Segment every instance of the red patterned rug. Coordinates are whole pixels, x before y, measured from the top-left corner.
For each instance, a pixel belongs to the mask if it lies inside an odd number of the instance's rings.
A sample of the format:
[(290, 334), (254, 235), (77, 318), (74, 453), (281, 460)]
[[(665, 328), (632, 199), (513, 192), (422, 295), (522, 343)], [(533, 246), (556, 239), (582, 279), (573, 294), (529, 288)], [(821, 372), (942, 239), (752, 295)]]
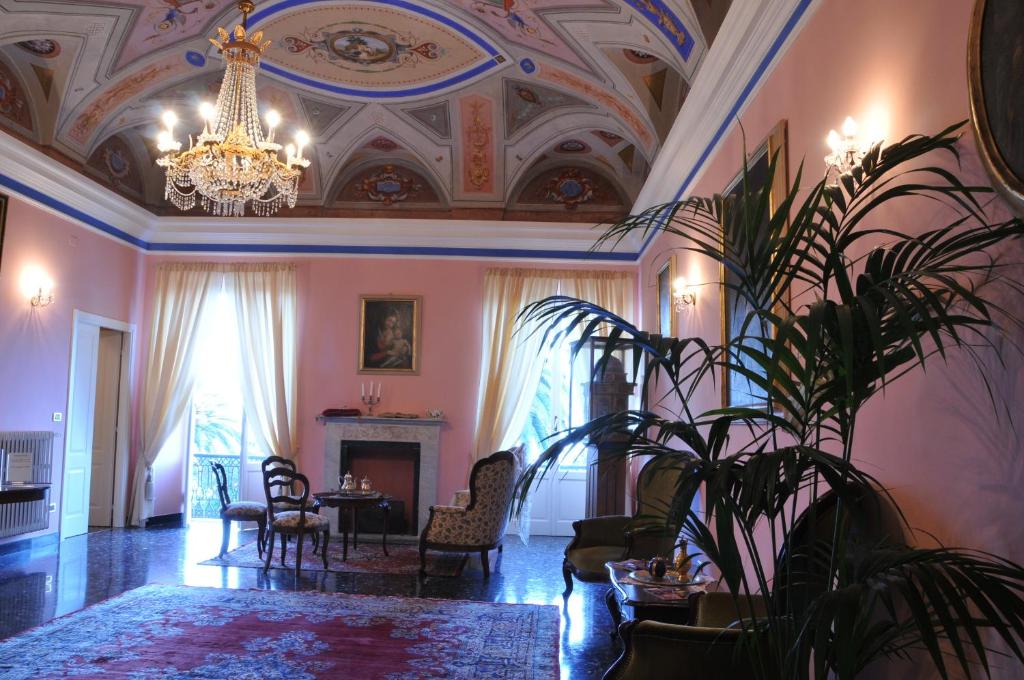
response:
[[(348, 560), (342, 561), (342, 545), (332, 539), (328, 547), (328, 571), (346, 573), (373, 573), (407, 575), (416, 575), (419, 571), (419, 555), (417, 546), (408, 544), (388, 545), (389, 557), (383, 554), (380, 543), (360, 543), (358, 550), (349, 545)], [(203, 565), (263, 568), (265, 562), (259, 557), (255, 540), (226, 553), (223, 558), (213, 558), (199, 563)], [(468, 557), (464, 554), (427, 552), (427, 575), (432, 576), (454, 577), (460, 575)], [(324, 571), (322, 559), (319, 554), (313, 555), (311, 542), (307, 539), (303, 546), (302, 571)], [(280, 539), (271, 563), (271, 569), (295, 569), (295, 540), (290, 541), (286, 554), (285, 565), (280, 564)]]
[(397, 680), (428, 678), (467, 679), (558, 678), (559, 618), (558, 607), (460, 601), (281, 591), (216, 589), (152, 584), (55, 620), (17, 636), (0, 641), (0, 677), (14, 679), (74, 677), (190, 679), (253, 678), (291, 680), (329, 678)]

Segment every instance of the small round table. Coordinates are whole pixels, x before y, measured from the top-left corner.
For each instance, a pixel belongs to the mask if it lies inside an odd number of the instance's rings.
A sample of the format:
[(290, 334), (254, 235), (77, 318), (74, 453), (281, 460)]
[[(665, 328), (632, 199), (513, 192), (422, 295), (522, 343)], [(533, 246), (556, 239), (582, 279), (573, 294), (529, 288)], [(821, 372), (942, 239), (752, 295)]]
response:
[(347, 560), (348, 536), (350, 526), (353, 536), (353, 548), (358, 549), (358, 510), (368, 508), (380, 508), (384, 513), (384, 518), (382, 534), (382, 547), (384, 555), (388, 556), (386, 543), (390, 513), (390, 502), (393, 497), (377, 492), (366, 494), (351, 494), (334, 491), (317, 493), (313, 494), (318, 507), (324, 507), (337, 508), (339, 512), (339, 529), (342, 533), (343, 543), (343, 561)]

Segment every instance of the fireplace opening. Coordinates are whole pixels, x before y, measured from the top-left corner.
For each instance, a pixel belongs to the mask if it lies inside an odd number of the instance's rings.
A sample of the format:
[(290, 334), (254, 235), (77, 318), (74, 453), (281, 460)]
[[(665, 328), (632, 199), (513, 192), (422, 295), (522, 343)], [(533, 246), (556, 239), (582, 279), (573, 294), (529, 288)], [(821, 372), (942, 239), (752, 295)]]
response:
[[(370, 479), (373, 489), (392, 497), (388, 533), (394, 535), (417, 535), (418, 523), (420, 444), (416, 442), (372, 441), (342, 441), (340, 448), (340, 475), (350, 472), (357, 482), (365, 477)], [(375, 509), (359, 511), (358, 528), (361, 533), (380, 533), (383, 527), (383, 511)]]

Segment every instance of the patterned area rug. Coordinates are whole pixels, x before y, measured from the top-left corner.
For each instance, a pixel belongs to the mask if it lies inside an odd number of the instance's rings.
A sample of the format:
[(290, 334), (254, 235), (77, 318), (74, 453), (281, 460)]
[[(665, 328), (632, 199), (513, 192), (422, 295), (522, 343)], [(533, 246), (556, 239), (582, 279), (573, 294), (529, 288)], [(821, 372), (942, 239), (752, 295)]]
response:
[(220, 589), (150, 584), (0, 642), (0, 677), (15, 680), (58, 677), (161, 678), (166, 680), (244, 678), (295, 680), (321, 678), (347, 678), (400, 680), (427, 678), (486, 679), (558, 678), (559, 616), (558, 607), (304, 592)]
[[(349, 548), (347, 560), (342, 561), (342, 546), (340, 541), (334, 541), (333, 536), (328, 548), (328, 571), (347, 573), (373, 573), (407, 575), (416, 575), (419, 570), (418, 546), (407, 544), (388, 545), (389, 556), (384, 556), (379, 542), (361, 543), (358, 549)], [(263, 568), (263, 560), (259, 557), (255, 540), (226, 553), (223, 558), (214, 558), (201, 562), (202, 565)], [(427, 575), (432, 576), (454, 577), (460, 575), (468, 557), (464, 554), (427, 552)], [(324, 571), (321, 556), (312, 554), (312, 543), (308, 538), (303, 545), (302, 570), (307, 571)], [(294, 539), (289, 543), (284, 566), (280, 562), (280, 539), (278, 538), (271, 568), (294, 570), (296, 552)]]

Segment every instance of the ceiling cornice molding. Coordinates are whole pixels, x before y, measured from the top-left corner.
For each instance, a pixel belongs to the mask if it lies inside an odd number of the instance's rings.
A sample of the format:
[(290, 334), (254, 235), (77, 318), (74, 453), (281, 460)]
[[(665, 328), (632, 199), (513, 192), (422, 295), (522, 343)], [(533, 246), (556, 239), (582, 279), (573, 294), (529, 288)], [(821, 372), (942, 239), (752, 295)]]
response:
[(745, 109), (809, 17), (820, 4), (822, 0), (746, 0), (733, 3), (718, 34), (701, 67), (701, 71), (653, 165), (651, 172), (633, 207), (634, 214), (650, 207), (682, 198), (702, 174), (717, 145), (736, 124), (739, 116)]
[[(586, 223), (455, 220), (446, 219), (280, 218), (239, 219), (219, 218), (161, 217), (148, 237), (155, 244), (182, 244), (251, 247), (296, 246), (314, 248), (323, 247), (327, 253), (346, 248), (412, 248), (426, 251), (453, 249), (473, 250), (557, 251), (584, 259), (603, 230)], [(622, 255), (636, 254), (642, 242), (638, 237), (619, 244), (615, 252)]]
[(91, 229), (141, 248), (145, 247), (145, 234), (157, 220), (155, 215), (25, 143), (6, 133), (0, 132), (0, 156), (4, 161), (0, 174), (0, 185), (47, 210), (68, 218)]
[(634, 259), (641, 241), (621, 242), (614, 252), (593, 255), (589, 252), (601, 231), (586, 223), (492, 221), (436, 219), (290, 218), (283, 217), (253, 218), (159, 217), (10, 135), (0, 132), (0, 156), (6, 160), (0, 173), (0, 187), (52, 212), (100, 233), (146, 251), (305, 253), (316, 254), (405, 254), (417, 256), (486, 257), (537, 259), (628, 261)]

